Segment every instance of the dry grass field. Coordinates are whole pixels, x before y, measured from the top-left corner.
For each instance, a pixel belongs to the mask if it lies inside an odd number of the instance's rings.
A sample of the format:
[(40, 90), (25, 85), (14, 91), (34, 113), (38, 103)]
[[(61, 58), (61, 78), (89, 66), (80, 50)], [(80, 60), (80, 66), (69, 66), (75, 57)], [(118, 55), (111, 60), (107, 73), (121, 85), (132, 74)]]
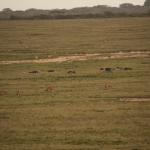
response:
[[(53, 20), (49, 21), (41, 20), (37, 21), (0, 21), (0, 31), (1, 35), (0, 42), (0, 90), (6, 91), (6, 95), (0, 95), (0, 145), (2, 150), (72, 150), (135, 150), (150, 150), (150, 52), (150, 18), (122, 18), (118, 19)], [(112, 84), (112, 89), (105, 89), (106, 82)], [(47, 87), (54, 87), (54, 92), (46, 92)], [(112, 68), (112, 71), (99, 70), (101, 68)], [(69, 75), (68, 71), (76, 71)], [(131, 68), (131, 70), (126, 70), (121, 68)], [(38, 73), (28, 73), (33, 71), (38, 71)], [(20, 92), (19, 96), (16, 95), (16, 91)], [(48, 72), (48, 70), (54, 70), (54, 72)]]

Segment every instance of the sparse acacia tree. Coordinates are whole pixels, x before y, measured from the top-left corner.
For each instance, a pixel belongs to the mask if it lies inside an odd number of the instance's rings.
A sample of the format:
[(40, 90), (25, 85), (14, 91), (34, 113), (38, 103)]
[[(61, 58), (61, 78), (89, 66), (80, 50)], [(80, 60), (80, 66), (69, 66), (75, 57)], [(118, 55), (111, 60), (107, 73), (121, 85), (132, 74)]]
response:
[(134, 5), (130, 3), (122, 3), (124, 4), (120, 4), (120, 8), (129, 8), (134, 7)]
[(51, 10), (49, 13), (49, 15), (56, 16), (56, 15), (60, 15), (64, 14), (65, 11), (57, 9), (53, 9), (55, 10)]
[(2, 10), (6, 12), (7, 11), (13, 11), (9, 8), (5, 8)]
[(98, 5), (93, 7), (102, 8), (105, 9), (103, 8), (108, 8), (108, 6), (106, 5)]
[(145, 0), (144, 5), (145, 6), (150, 6), (150, 0)]

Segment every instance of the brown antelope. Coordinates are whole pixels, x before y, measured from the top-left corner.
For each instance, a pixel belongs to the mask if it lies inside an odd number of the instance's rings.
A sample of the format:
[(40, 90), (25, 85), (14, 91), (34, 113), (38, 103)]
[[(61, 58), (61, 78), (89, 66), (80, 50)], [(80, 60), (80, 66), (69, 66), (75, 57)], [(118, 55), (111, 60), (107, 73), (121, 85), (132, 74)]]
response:
[(6, 92), (2, 90), (1, 92), (0, 90), (0, 95), (5, 95), (6, 93)]
[(105, 89), (111, 89), (112, 87), (112, 85), (110, 84), (105, 84)]
[(53, 87), (49, 87), (45, 90), (48, 92), (53, 92), (54, 90), (54, 88)]
[(16, 95), (19, 96), (20, 94), (20, 92), (18, 91), (16, 91)]

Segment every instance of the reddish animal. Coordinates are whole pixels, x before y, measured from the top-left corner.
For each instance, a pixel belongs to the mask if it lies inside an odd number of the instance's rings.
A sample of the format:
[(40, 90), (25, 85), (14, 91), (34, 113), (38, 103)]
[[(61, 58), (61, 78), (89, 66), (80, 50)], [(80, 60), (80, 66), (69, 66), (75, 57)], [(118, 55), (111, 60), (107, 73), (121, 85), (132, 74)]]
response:
[(2, 90), (1, 92), (0, 90), (0, 95), (5, 95), (6, 93), (6, 92)]
[(105, 89), (111, 89), (112, 87), (112, 85), (110, 84), (106, 84), (105, 87)]
[(16, 91), (16, 95), (19, 96), (20, 96), (20, 92), (18, 91)]
[(45, 90), (48, 92), (53, 92), (54, 90), (54, 88), (53, 87), (49, 87)]

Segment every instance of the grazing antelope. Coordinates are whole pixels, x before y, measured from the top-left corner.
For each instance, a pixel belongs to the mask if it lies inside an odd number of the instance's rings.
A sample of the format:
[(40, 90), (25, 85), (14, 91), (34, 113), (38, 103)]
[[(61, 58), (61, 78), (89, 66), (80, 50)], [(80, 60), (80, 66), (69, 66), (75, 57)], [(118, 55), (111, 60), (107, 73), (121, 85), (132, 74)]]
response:
[(105, 87), (105, 89), (111, 89), (112, 87), (112, 85), (110, 84), (106, 84)]
[(54, 90), (54, 88), (53, 87), (49, 87), (45, 90), (48, 92), (53, 92)]
[(70, 94), (67, 96), (73, 96), (75, 94)]
[(18, 91), (16, 91), (16, 95), (19, 96), (20, 96), (20, 92)]
[(0, 90), (0, 95), (5, 95), (6, 93), (6, 92), (2, 90), (1, 92)]

